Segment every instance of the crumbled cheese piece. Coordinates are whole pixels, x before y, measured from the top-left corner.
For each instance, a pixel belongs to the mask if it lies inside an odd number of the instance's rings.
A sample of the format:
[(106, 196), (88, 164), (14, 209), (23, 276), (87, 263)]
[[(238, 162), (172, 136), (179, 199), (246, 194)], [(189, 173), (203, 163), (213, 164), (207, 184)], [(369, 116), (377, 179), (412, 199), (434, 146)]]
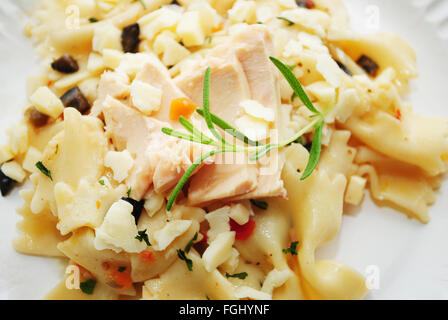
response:
[(341, 83), (341, 70), (335, 61), (331, 57), (330, 55), (326, 54), (319, 54), (317, 57), (317, 61), (316, 68), (319, 73), (323, 76), (328, 83), (335, 87), (339, 87)]
[(112, 24), (103, 24), (94, 28), (94, 34), (92, 42), (92, 50), (101, 53), (105, 48), (111, 49), (122, 50), (121, 41), (121, 31), (117, 27)]
[(106, 214), (103, 222), (100, 227), (95, 229), (94, 247), (98, 250), (110, 249), (118, 253), (124, 250), (125, 252), (136, 253), (143, 251), (147, 246), (145, 242), (137, 240), (138, 231), (135, 222), (135, 218), (132, 216), (133, 206), (129, 203), (123, 200), (119, 200), (112, 205)]
[(350, 117), (360, 104), (361, 100), (358, 95), (357, 91), (353, 87), (345, 90), (341, 90), (336, 104), (333, 109), (329, 112), (328, 117), (328, 121), (332, 121), (335, 117), (339, 122), (344, 123)]
[(105, 68), (106, 67), (104, 61), (103, 57), (100, 54), (93, 52), (89, 55), (87, 66), (87, 70), (91, 73), (98, 73), (102, 72)]
[(239, 118), (235, 121), (236, 127), (251, 139), (254, 140), (260, 140), (264, 139), (268, 137), (269, 125), (266, 121), (258, 119), (252, 117), (247, 115), (243, 115), (243, 116)]
[(130, 170), (131, 170), (134, 164), (134, 160), (128, 150), (125, 150), (120, 152), (113, 151), (109, 151), (106, 155), (104, 161), (105, 166), (111, 168), (114, 174), (114, 178), (117, 182), (121, 182), (127, 178)]
[(84, 80), (78, 84), (78, 86), (80, 90), (86, 98), (90, 101), (94, 101), (96, 100), (98, 96), (99, 78), (97, 77), (92, 77)]
[(266, 293), (247, 286), (241, 286), (235, 289), (235, 296), (239, 299), (250, 298), (248, 299), (261, 300), (272, 300), (272, 296)]
[(204, 1), (198, 1), (192, 3), (188, 8), (189, 11), (198, 11), (200, 14), (200, 20), (206, 34), (213, 32), (213, 29), (219, 27), (223, 20), (219, 14), (216, 11), (208, 2)]
[(316, 52), (324, 54), (329, 52), (328, 48), (325, 45), (320, 37), (311, 34), (306, 32), (299, 32), (297, 38), (302, 49), (307, 49), (312, 51), (316, 53)]
[(26, 173), (20, 165), (20, 164), (15, 161), (5, 162), (1, 167), (1, 171), (8, 177), (20, 183), (22, 183), (26, 177)]
[(38, 170), (35, 164), (40, 161), (41, 161), (42, 157), (42, 153), (38, 150), (35, 148), (31, 146), (28, 150), (25, 157), (22, 165), (24, 169), (31, 173), (37, 172)]
[(239, 255), (240, 255), (237, 249), (233, 248), (232, 248), (230, 257), (220, 266), (220, 270), (221, 269), (227, 272), (232, 273), (235, 271), (238, 266), (239, 262)]
[(254, 23), (255, 21), (255, 17), (256, 5), (255, 1), (238, 0), (228, 12), (229, 19), (234, 23), (246, 22), (247, 23)]
[(364, 190), (366, 186), (367, 181), (365, 178), (358, 176), (355, 175), (350, 177), (350, 180), (346, 191), (345, 198), (345, 202), (354, 205), (358, 205), (361, 203), (364, 196)]
[(31, 102), (38, 111), (51, 117), (56, 118), (60, 116), (64, 110), (64, 106), (62, 102), (48, 87), (44, 86), (39, 88), (31, 95), (30, 100)]
[(297, 7), (295, 0), (280, 0), (278, 1), (280, 5), (286, 8), (288, 8), (292, 9)]
[(162, 90), (142, 81), (138, 80), (134, 80), (132, 84), (130, 89), (132, 101), (134, 106), (144, 114), (149, 116), (154, 112), (159, 111), (162, 101), (162, 96), (163, 92)]
[(102, 57), (105, 67), (112, 69), (114, 69), (118, 68), (124, 56), (123, 52), (113, 49), (104, 49), (102, 52)]
[(159, 33), (165, 29), (172, 29), (177, 25), (180, 20), (182, 16), (182, 11), (175, 8), (177, 6), (165, 6), (142, 17), (138, 22), (142, 27), (141, 33), (142, 37), (150, 41)]
[(230, 208), (229, 206), (225, 206), (205, 215), (205, 219), (208, 221), (210, 228), (207, 232), (207, 240), (209, 244), (221, 233), (230, 231), (229, 218)]
[(0, 164), (1, 164), (10, 160), (14, 158), (14, 154), (12, 153), (11, 148), (7, 145), (0, 145)]
[(317, 81), (306, 87), (307, 91), (317, 98), (320, 103), (326, 104), (333, 103), (335, 99), (336, 95), (336, 91), (334, 87), (330, 84), (324, 81)]
[(204, 262), (204, 265), (207, 271), (210, 272), (226, 261), (232, 254), (232, 247), (234, 243), (235, 239), (235, 232), (224, 232), (219, 234), (210, 244), (203, 254), (202, 258)]
[(240, 225), (242, 225), (246, 224), (249, 220), (250, 216), (250, 212), (247, 208), (247, 207), (240, 203), (231, 206), (229, 216), (236, 222)]
[(155, 243), (153, 243), (153, 248), (158, 251), (162, 251), (166, 249), (175, 239), (183, 234), (191, 227), (192, 221), (190, 220), (176, 220), (167, 222), (165, 226), (161, 229), (154, 232), (154, 237)]
[(130, 78), (134, 78), (138, 72), (142, 70), (147, 63), (160, 63), (155, 56), (145, 53), (137, 53), (135, 54), (131, 53), (127, 53), (123, 55), (122, 60), (116, 71), (122, 73), (127, 74)]
[(256, 10), (256, 16), (257, 22), (260, 22), (265, 23), (274, 18), (275, 14), (273, 12), (272, 8), (268, 6), (259, 6)]
[(263, 284), (261, 291), (270, 294), (272, 294), (274, 289), (282, 286), (291, 276), (291, 271), (287, 269), (282, 271), (276, 270), (278, 269), (273, 269), (273, 270), (269, 272), (264, 281)]
[(165, 200), (165, 198), (160, 194), (153, 192), (152, 193), (148, 193), (145, 197), (145, 202), (144, 206), (145, 210), (150, 217), (151, 217), (156, 213), (163, 207)]
[(243, 100), (240, 104), (240, 105), (244, 110), (247, 114), (255, 118), (262, 119), (269, 122), (274, 122), (275, 120), (275, 114), (274, 110), (265, 107), (261, 104), (258, 102), (254, 100), (250, 100), (246, 99), (248, 100)]
[(165, 33), (164, 33), (156, 37), (154, 44), (154, 52), (158, 54), (163, 53), (162, 62), (167, 66), (172, 66), (176, 64), (185, 58), (190, 54), (190, 51), (180, 44), (174, 39)]
[(202, 45), (205, 40), (205, 33), (201, 22), (200, 13), (197, 11), (190, 11), (183, 14), (181, 19), (178, 24), (176, 31), (181, 38), (184, 45), (188, 47), (193, 46)]

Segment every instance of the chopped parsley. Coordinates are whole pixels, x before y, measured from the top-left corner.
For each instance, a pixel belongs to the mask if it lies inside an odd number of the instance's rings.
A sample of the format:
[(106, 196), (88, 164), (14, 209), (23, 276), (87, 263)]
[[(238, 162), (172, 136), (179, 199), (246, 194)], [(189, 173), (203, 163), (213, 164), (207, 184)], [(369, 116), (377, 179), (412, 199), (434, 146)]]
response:
[(118, 267), (118, 272), (124, 272), (127, 268), (125, 266), (122, 266)]
[(80, 283), (80, 288), (84, 294), (92, 295), (93, 294), (96, 283), (96, 280), (92, 279), (89, 279), (85, 281)]
[(252, 205), (253, 205), (258, 208), (263, 210), (267, 210), (268, 206), (268, 203), (264, 201), (260, 201), (252, 199), (250, 201)]
[(288, 23), (288, 26), (291, 26), (295, 24), (294, 22), (285, 17), (278, 17), (276, 18), (284, 21)]
[(103, 186), (105, 186), (105, 181), (103, 180), (99, 180), (98, 183)]
[(147, 229), (146, 229), (142, 231), (138, 231), (138, 235), (134, 238), (141, 242), (144, 241), (145, 241), (145, 243), (149, 246), (151, 246), (151, 243), (149, 241), (147, 233), (146, 234)]
[(44, 164), (40, 161), (36, 163), (36, 167), (45, 175), (50, 178), (51, 181), (53, 181), (50, 170), (47, 169)]
[(209, 300), (211, 300), (209, 296), (207, 295), (206, 294), (206, 299)]
[(243, 280), (248, 276), (248, 273), (246, 272), (238, 273), (234, 274), (230, 274), (226, 272), (226, 274), (225, 274), (227, 278), (237, 278)]
[(127, 191), (127, 197), (129, 198), (132, 191), (132, 188), (129, 188)]
[(100, 21), (98, 19), (94, 17), (90, 17), (89, 20), (90, 23), (95, 23)]
[(198, 235), (198, 233), (195, 233), (194, 237), (191, 239), (185, 248), (185, 252), (188, 253), (190, 251), (191, 247), (193, 244), (196, 239), (197, 241)]
[(290, 253), (292, 255), (298, 255), (297, 248), (297, 244), (298, 246), (299, 241), (294, 241), (296, 242), (291, 242), (290, 247), (286, 249), (281, 250), (286, 254)]
[(186, 264), (189, 271), (192, 271), (193, 267), (193, 263), (191, 259), (187, 258), (187, 257), (184, 251), (180, 249), (177, 250), (178, 256), (181, 260), (185, 261)]

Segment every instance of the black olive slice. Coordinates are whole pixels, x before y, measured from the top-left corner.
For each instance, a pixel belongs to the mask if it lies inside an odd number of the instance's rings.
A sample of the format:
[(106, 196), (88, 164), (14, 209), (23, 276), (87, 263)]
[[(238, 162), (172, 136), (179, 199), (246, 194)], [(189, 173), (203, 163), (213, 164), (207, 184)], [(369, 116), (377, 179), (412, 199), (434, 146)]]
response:
[(145, 200), (142, 200), (138, 201), (134, 199), (128, 197), (124, 197), (121, 199), (131, 204), (133, 207), (132, 215), (133, 215), (135, 219), (135, 223), (137, 224), (142, 212), (144, 206)]
[(336, 62), (342, 71), (343, 70), (347, 75), (352, 76), (353, 76), (352, 72), (342, 63), (338, 61), (336, 61)]
[(46, 115), (37, 110), (35, 107), (31, 107), (33, 108), (29, 108), (26, 112), (26, 116), (30, 122), (34, 127), (39, 128), (44, 126), (48, 123), (49, 116)]
[(82, 94), (81, 90), (77, 86), (69, 90), (60, 98), (66, 108), (68, 107), (72, 107), (78, 110), (80, 113), (85, 114), (91, 107), (89, 102), (86, 97)]
[(52, 63), (51, 66), (53, 69), (62, 73), (66, 73), (68, 74), (76, 72), (80, 69), (77, 62), (73, 57), (68, 54), (65, 54), (59, 58)]
[(13, 188), (16, 184), (17, 182), (7, 176), (0, 170), (0, 188), (2, 196), (5, 197)]
[(136, 23), (127, 26), (123, 29), (121, 37), (121, 41), (123, 49), (124, 52), (129, 53), (137, 53), (140, 40), (139, 35), (140, 37), (140, 29), (139, 25)]
[(296, 3), (298, 7), (306, 8), (309, 9), (313, 9), (315, 6), (314, 2), (311, 0), (296, 0)]
[(367, 72), (370, 76), (375, 77), (377, 74), (379, 70), (379, 66), (374, 60), (369, 57), (365, 55), (363, 55), (357, 60), (357, 64)]

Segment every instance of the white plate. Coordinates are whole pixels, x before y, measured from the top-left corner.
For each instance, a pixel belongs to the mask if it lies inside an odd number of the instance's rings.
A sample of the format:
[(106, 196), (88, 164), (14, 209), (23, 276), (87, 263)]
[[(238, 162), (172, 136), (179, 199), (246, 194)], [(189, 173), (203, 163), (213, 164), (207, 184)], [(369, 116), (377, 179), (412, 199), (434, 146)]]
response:
[[(431, 222), (427, 225), (423, 225), (392, 209), (376, 207), (368, 196), (360, 209), (344, 217), (340, 236), (317, 252), (319, 257), (333, 258), (353, 266), (367, 276), (369, 270), (380, 270), (379, 289), (371, 290), (368, 299), (448, 299), (448, 214), (448, 182), (446, 178), (436, 204), (430, 208)], [(448, 0), (346, 0), (352, 19), (353, 28), (365, 32), (373, 32), (376, 28), (393, 31), (401, 35), (416, 49), (420, 77), (412, 83), (413, 91), (408, 98), (417, 111), (426, 115), (448, 116), (446, 93), (446, 81), (448, 73)], [(25, 38), (22, 31), (25, 18), (22, 8), (29, 10), (34, 0), (0, 0), (0, 109), (0, 142), (6, 142), (5, 129), (15, 120), (19, 119), (21, 110), (26, 101), (25, 92), (26, 77), (36, 69), (38, 59), (33, 53), (31, 41)], [(11, 241), (17, 234), (15, 225), (19, 218), (15, 211), (22, 202), (16, 189), (9, 197), (0, 199), (0, 299), (40, 299), (62, 278), (64, 265), (61, 260), (21, 255), (12, 250)]]

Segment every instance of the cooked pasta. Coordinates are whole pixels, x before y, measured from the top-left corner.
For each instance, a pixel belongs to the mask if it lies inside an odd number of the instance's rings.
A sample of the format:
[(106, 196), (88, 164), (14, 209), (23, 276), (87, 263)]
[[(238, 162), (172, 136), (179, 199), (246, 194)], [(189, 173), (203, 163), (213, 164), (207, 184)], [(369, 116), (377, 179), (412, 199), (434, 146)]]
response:
[[(24, 219), (17, 225), (22, 234), (12, 243), (20, 253), (65, 258), (68, 266), (79, 270), (79, 283), (70, 288), (70, 272), (46, 298), (55, 299), (219, 299), (363, 299), (369, 290), (363, 275), (341, 262), (316, 259), (315, 251), (338, 235), (345, 206), (361, 204), (367, 187), (376, 201), (397, 209), (423, 223), (429, 222), (428, 208), (436, 199), (436, 191), (448, 167), (448, 119), (418, 116), (404, 100), (410, 80), (417, 76), (415, 52), (405, 41), (393, 34), (360, 35), (352, 29), (342, 0), (184, 0), (173, 3), (169, 0), (41, 0), (33, 16), (37, 19), (26, 27), (27, 34), (35, 40), (43, 69), (29, 80), (29, 101), (22, 121), (9, 129), (9, 144), (0, 147), (2, 195), (6, 195), (13, 185), (29, 179), (31, 187), (19, 191), (25, 202), (18, 212)], [(221, 149), (214, 139), (226, 140)], [(213, 127), (235, 130), (239, 135)], [(259, 160), (252, 156), (262, 150)]]

